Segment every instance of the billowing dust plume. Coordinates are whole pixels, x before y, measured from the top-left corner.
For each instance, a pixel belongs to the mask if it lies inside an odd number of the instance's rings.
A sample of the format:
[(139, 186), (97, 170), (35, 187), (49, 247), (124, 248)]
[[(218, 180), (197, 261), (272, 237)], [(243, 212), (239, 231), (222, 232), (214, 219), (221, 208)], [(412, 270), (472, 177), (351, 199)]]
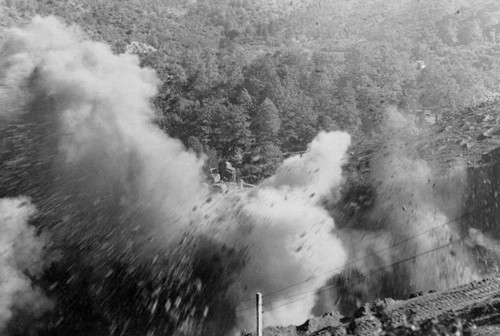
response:
[(381, 148), (370, 157), (369, 171), (363, 188), (358, 188), (358, 193), (350, 197), (343, 210), (349, 209), (349, 222), (342, 225), (341, 238), (348, 250), (349, 260), (360, 260), (349, 264), (342, 274), (332, 278), (320, 293), (315, 311), (319, 312), (331, 307), (333, 301), (342, 312), (348, 314), (361, 305), (380, 297), (406, 298), (414, 292), (443, 289), (466, 283), (480, 277), (469, 249), (460, 230), (460, 217), (464, 215), (462, 208), (465, 196), (467, 180), (465, 166), (456, 161), (453, 169), (443, 169), (420, 158), (416, 142), (425, 140), (425, 134), (412, 119), (405, 117), (394, 108), (387, 111)]
[[(322, 206), (324, 200), (334, 198), (338, 194), (341, 183), (341, 168), (344, 162), (346, 150), (350, 144), (349, 134), (338, 132), (319, 134), (309, 146), (307, 152), (302, 155), (285, 160), (274, 176), (266, 180), (243, 201), (240, 217), (243, 222), (252, 224), (253, 232), (245, 241), (251, 245), (249, 263), (242, 273), (241, 285), (249, 289), (247, 297), (257, 290), (264, 294), (264, 319), (266, 324), (284, 324), (301, 323), (309, 315), (314, 304), (314, 291), (326, 281), (328, 271), (340, 267), (346, 259), (342, 244), (332, 233), (335, 228), (333, 220)], [(252, 303), (245, 302), (244, 306), (237, 308), (242, 319), (253, 323), (255, 314)]]
[(6, 334), (7, 323), (12, 317), (15, 310), (37, 317), (51, 308), (52, 304), (38, 287), (32, 281), (40, 276), (45, 266), (44, 239), (37, 235), (34, 227), (27, 223), (35, 213), (35, 209), (28, 199), (22, 198), (1, 198), (0, 203), (0, 333)]
[[(313, 305), (313, 293), (326, 280), (321, 275), (345, 262), (345, 253), (339, 240), (333, 234), (334, 222), (322, 204), (337, 198), (345, 152), (350, 143), (349, 135), (342, 133), (322, 133), (313, 142), (305, 155), (286, 160), (276, 175), (249, 192), (233, 188), (227, 194), (211, 195), (204, 185), (203, 161), (156, 127), (150, 101), (156, 93), (157, 78), (152, 70), (139, 67), (138, 57), (131, 55), (114, 55), (107, 45), (87, 40), (76, 28), (68, 28), (55, 19), (37, 17), (26, 28), (8, 30), (1, 52), (0, 91), (1, 106), (0, 117), (0, 198), (23, 195), (30, 198), (39, 211), (36, 222), (37, 229), (50, 235), (52, 250), (57, 250), (61, 257), (44, 276), (45, 289), (56, 307), (46, 319), (50, 334), (88, 335), (105, 330), (112, 334), (140, 332), (156, 335), (183, 333), (191, 335), (224, 335), (238, 327), (247, 327), (253, 313), (245, 309), (257, 290), (267, 294), (266, 323), (290, 323), (306, 319)], [(272, 293), (289, 286), (287, 291)]]

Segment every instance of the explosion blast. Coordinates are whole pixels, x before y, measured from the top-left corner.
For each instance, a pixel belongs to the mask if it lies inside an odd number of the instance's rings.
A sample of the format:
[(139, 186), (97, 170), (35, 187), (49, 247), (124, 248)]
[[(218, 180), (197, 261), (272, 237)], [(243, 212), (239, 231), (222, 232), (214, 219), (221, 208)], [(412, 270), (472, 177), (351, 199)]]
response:
[[(344, 132), (319, 133), (305, 154), (285, 160), (276, 174), (249, 191), (231, 187), (227, 193), (213, 195), (204, 184), (203, 161), (154, 125), (155, 114), (150, 104), (159, 82), (153, 70), (140, 67), (136, 55), (114, 55), (107, 45), (87, 40), (75, 27), (66, 27), (55, 18), (35, 18), (26, 28), (7, 30), (1, 50), (0, 67), (0, 328), (3, 334), (78, 335), (230, 335), (253, 326), (253, 297), (256, 291), (264, 292), (265, 324), (300, 323), (311, 314), (337, 309), (346, 314), (368, 300), (388, 296), (403, 298), (413, 291), (446, 288), (483, 276), (470, 252), (476, 245), (486, 249), (497, 249), (496, 240), (475, 230), (462, 230), (454, 219), (460, 215), (467, 181), (463, 168), (444, 175), (436, 172), (400, 143), (412, 141), (407, 131), (419, 129), (396, 112), (388, 110), (385, 141), (386, 149), (372, 155), (365, 193), (343, 187), (342, 170), (351, 138)], [(361, 260), (338, 274), (348, 258)], [(350, 216), (338, 216), (347, 208), (356, 210)], [(466, 242), (462, 241), (467, 234), (473, 237)], [(396, 263), (414, 258), (412, 262)]]
[[(257, 291), (274, 292), (303, 280), (303, 285), (275, 296), (272, 300), (319, 288), (326, 279), (318, 276), (345, 263), (346, 255), (339, 239), (334, 237), (334, 221), (321, 204), (336, 195), (342, 180), (341, 170), (350, 141), (349, 135), (339, 132), (321, 134), (310, 144), (307, 154), (286, 160), (276, 175), (250, 191), (232, 190), (226, 194), (210, 195), (204, 184), (203, 161), (156, 127), (150, 101), (155, 96), (158, 81), (153, 70), (140, 67), (136, 55), (114, 55), (107, 45), (87, 40), (76, 28), (65, 26), (55, 19), (36, 17), (26, 28), (8, 30), (1, 49), (0, 80), (0, 200), (1, 216), (0, 265), (2, 277), (0, 324), (14, 334), (24, 328), (34, 328), (35, 324), (15, 325), (14, 313), (37, 317), (48, 311), (42, 331), (50, 335), (64, 334), (224, 335), (237, 328), (250, 328), (253, 312), (245, 309), (245, 300)], [(315, 297), (309, 296), (307, 300), (284, 307), (270, 307), (264, 316), (266, 324), (296, 322), (309, 316)], [(48, 258), (49, 251), (59, 253), (58, 259)]]

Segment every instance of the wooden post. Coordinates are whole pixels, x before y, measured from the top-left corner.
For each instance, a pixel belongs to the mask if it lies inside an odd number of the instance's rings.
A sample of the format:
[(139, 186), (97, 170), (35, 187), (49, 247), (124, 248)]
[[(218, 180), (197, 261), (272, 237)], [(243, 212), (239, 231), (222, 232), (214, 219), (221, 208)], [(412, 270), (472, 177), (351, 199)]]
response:
[(263, 323), (262, 318), (263, 309), (262, 308), (262, 295), (261, 293), (257, 293), (256, 296), (256, 312), (257, 332), (257, 336), (262, 336)]

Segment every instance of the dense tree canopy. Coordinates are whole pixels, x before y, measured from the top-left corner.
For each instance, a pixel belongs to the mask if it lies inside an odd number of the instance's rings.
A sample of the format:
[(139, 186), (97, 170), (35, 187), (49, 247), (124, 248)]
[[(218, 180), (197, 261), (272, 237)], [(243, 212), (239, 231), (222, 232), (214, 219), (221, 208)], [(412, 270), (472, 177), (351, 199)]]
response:
[(154, 102), (158, 113), (157, 123), (167, 132), (198, 152), (210, 152), (213, 160), (240, 157), (240, 165), (262, 165), (264, 161), (251, 158), (278, 157), (282, 153), (301, 151), (319, 130), (348, 130), (355, 138), (376, 135), (379, 130), (381, 117), (388, 106), (394, 106), (412, 116), (421, 109), (438, 109), (450, 117), (461, 108), (496, 94), (500, 77), (500, 48), (497, 44), (500, 28), (500, 5), (494, 1), (455, 0), (451, 1), (383, 1), (379, 0), (279, 2), (232, 0), (190, 1), (186, 0), (156, 1), (151, 0), (101, 1), (81, 1), (81, 8), (66, 2), (56, 3), (49, 0), (30, 0), (21, 2), (8, 1), (6, 6), (26, 14), (54, 14), (81, 25), (88, 34), (111, 44), (117, 53), (127, 51), (132, 42), (145, 44), (155, 50), (135, 51), (143, 64), (156, 69), (161, 81), (158, 95)]

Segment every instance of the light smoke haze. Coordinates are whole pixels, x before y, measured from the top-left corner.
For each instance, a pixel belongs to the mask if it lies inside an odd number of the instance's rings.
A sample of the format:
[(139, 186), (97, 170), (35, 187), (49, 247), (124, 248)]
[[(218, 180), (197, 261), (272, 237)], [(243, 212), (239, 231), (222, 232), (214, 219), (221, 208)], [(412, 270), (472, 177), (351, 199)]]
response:
[(315, 309), (318, 313), (332, 308), (336, 301), (342, 314), (350, 314), (359, 306), (380, 297), (407, 298), (411, 294), (419, 291), (440, 290), (463, 284), (482, 277), (470, 249), (464, 241), (458, 218), (462, 215), (467, 182), (465, 165), (455, 161), (453, 169), (439, 170), (420, 158), (415, 145), (424, 132), (412, 118), (405, 116), (395, 108), (388, 108), (385, 115), (385, 132), (382, 136), (380, 149), (370, 156), (370, 169), (366, 179), (373, 190), (360, 196), (369, 197), (371, 203), (367, 208), (353, 216), (352, 222), (342, 227), (339, 234), (347, 251), (349, 260), (359, 260), (343, 271), (344, 276), (333, 277), (319, 295)]

